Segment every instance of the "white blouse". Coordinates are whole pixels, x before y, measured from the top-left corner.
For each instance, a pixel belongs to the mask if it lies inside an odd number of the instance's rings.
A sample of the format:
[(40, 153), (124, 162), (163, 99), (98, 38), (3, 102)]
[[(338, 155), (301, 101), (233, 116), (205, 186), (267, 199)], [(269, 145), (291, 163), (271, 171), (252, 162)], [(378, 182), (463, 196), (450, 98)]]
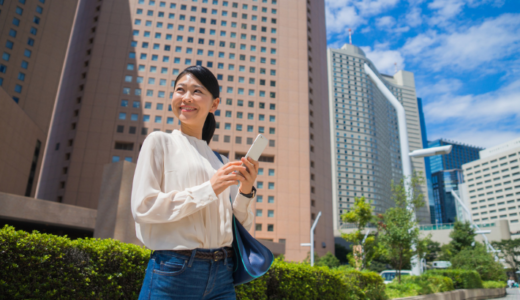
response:
[[(131, 209), (136, 225), (137, 238), (148, 248), (154, 250), (176, 250), (200, 248), (218, 248), (232, 245), (233, 238), (232, 229), (232, 214), (249, 231), (253, 221), (253, 213), (250, 205), (256, 199), (245, 197), (238, 192), (238, 185), (233, 185), (217, 196), (211, 186), (210, 179), (219, 168), (223, 165), (205, 141), (185, 134), (175, 129), (171, 134), (158, 131), (150, 133), (143, 142), (138, 158), (132, 186)], [(230, 161), (222, 156), (225, 164)], [(234, 199), (233, 204), (229, 201), (231, 195)]]

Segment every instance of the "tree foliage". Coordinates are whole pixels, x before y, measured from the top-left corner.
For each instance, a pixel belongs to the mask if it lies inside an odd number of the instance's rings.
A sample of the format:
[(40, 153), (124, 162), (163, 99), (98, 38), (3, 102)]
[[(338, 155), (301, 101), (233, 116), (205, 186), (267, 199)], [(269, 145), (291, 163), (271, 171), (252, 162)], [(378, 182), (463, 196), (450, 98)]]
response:
[(516, 278), (516, 273), (520, 266), (520, 261), (518, 258), (520, 255), (520, 239), (511, 239), (507, 240), (495, 241), (491, 243), (496, 249), (501, 251), (499, 256), (504, 259), (507, 264), (511, 267)]
[(466, 247), (457, 254), (451, 259), (452, 268), (455, 269), (474, 270), (478, 272), (483, 280), (500, 281), (508, 280), (502, 264), (494, 259), (494, 256), (486, 251), (486, 247), (482, 243), (475, 242), (475, 247)]
[(366, 239), (365, 238), (367, 225), (374, 221), (372, 201), (366, 201), (365, 197), (357, 198), (356, 196), (352, 210), (343, 214), (342, 217), (343, 222), (355, 224), (357, 228), (356, 230), (350, 233), (343, 233), (342, 238), (356, 246), (361, 246), (363, 252), (358, 252), (354, 251), (348, 255), (349, 264), (359, 270), (367, 269), (375, 256), (377, 256), (377, 239), (376, 232), (368, 235)]
[(475, 241), (475, 230), (468, 221), (465, 222), (457, 221), (454, 224), (454, 228), (450, 235), (451, 239), (450, 243), (452, 255), (456, 255), (461, 251), (467, 248), (472, 248)]
[(390, 208), (383, 214), (378, 215), (379, 220), (378, 225), (378, 229), (381, 234), (379, 235), (380, 249), (391, 262), (393, 266), (397, 271), (399, 283), (401, 282), (401, 271), (404, 265), (410, 262), (411, 257), (421, 252), (423, 248), (413, 248), (420, 242), (419, 235), (419, 229), (415, 217), (417, 210), (424, 206), (424, 197), (420, 189), (420, 185), (424, 182), (423, 178), (414, 173), (410, 179), (409, 187), (402, 178), (398, 184), (392, 183), (392, 197), (395, 203), (395, 207)]

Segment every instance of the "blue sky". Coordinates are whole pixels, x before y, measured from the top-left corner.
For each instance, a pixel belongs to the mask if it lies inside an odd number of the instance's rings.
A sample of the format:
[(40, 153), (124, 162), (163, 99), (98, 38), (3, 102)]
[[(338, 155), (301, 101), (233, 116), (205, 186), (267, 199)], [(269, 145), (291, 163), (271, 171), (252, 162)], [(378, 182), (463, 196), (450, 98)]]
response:
[(381, 72), (393, 75), (395, 62), (398, 70), (403, 69), (415, 73), (417, 96), (422, 98), (423, 102), (429, 140), (443, 138), (483, 147), (490, 147), (520, 137), (520, 0), (410, 0), (406, 1), (390, 0), (326, 0), (327, 30), (328, 47), (338, 48), (348, 41), (348, 28), (352, 29), (353, 44), (360, 46)]

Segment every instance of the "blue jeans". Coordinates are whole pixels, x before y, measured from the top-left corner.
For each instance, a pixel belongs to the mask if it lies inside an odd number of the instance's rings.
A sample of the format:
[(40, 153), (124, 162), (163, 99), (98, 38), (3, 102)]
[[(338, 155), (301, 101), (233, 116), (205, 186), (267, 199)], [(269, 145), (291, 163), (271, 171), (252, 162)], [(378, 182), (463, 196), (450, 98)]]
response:
[(195, 258), (195, 251), (212, 252), (219, 249), (194, 249), (191, 256), (182, 255), (172, 251), (162, 250), (153, 252), (149, 260), (139, 298), (139, 300), (151, 299), (153, 300), (158, 299), (162, 300), (169, 299), (236, 299), (232, 275), (234, 264), (232, 258), (227, 258), (216, 261), (208, 259), (203, 259)]

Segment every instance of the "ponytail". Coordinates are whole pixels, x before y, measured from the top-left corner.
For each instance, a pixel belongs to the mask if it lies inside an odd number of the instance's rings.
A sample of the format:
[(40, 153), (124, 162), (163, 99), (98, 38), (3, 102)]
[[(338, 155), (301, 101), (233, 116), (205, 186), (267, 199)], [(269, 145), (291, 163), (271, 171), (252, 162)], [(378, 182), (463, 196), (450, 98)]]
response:
[(214, 134), (216, 127), (216, 123), (214, 114), (210, 112), (207, 116), (203, 127), (202, 134), (202, 139), (206, 141), (208, 145), (209, 145), (212, 138)]

